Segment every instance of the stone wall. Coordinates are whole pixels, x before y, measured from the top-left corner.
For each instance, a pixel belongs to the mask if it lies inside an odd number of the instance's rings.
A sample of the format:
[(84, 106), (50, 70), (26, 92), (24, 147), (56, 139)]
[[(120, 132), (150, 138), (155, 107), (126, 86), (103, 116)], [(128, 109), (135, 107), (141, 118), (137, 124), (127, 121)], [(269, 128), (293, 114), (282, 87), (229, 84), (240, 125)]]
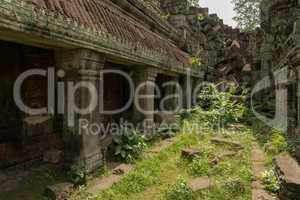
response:
[[(266, 77), (269, 81), (268, 87), (271, 89), (268, 95), (264, 95), (264, 102), (269, 95), (273, 95), (275, 114), (275, 120), (278, 119), (286, 126), (287, 139), (292, 148), (292, 153), (300, 162), (300, 125), (300, 108), (299, 93), (300, 89), (299, 74), (300, 59), (299, 42), (299, 30), (300, 2), (296, 0), (263, 0), (261, 6), (261, 26), (264, 33), (261, 48), (261, 65), (260, 78)], [(277, 172), (281, 180), (281, 189), (279, 193), (280, 199), (288, 200), (295, 199), (299, 199), (299, 165), (293, 158), (286, 156), (280, 156), (275, 159), (275, 163), (277, 167)]]
[(195, 57), (201, 59), (202, 70), (206, 71), (206, 80), (216, 82), (228, 81), (246, 85), (251, 85), (252, 81), (256, 79), (256, 71), (260, 68), (259, 53), (261, 34), (260, 30), (254, 31), (250, 33), (243, 33), (239, 30), (226, 25), (223, 22), (216, 14), (209, 14), (208, 8), (192, 7), (189, 4), (187, 0), (161, 0), (161, 8), (169, 23), (183, 36), (184, 40), (182, 43), (177, 43), (178, 46)]
[[(273, 93), (280, 94), (287, 94), (285, 95), (276, 95), (274, 108), (276, 109), (277, 115), (283, 115), (283, 113), (279, 113), (278, 111), (286, 110), (287, 116), (286, 122), (289, 142), (295, 147), (297, 153), (295, 155), (299, 157), (300, 151), (297, 150), (299, 145), (298, 141), (300, 137), (299, 130), (299, 100), (298, 96), (299, 86), (299, 58), (298, 60), (299, 53), (298, 48), (299, 44), (298, 40), (299, 36), (298, 30), (299, 8), (300, 6), (299, 1), (293, 0), (279, 0), (275, 1), (269, 0), (264, 0), (261, 5), (262, 21), (261, 26), (264, 32), (262, 45), (261, 46), (261, 67), (260, 76), (261, 78), (266, 77), (270, 80), (271, 84), (270, 88), (276, 88), (271, 90), (268, 95), (273, 95)], [(283, 72), (284, 69), (286, 72), (285, 79), (279, 80), (277, 75), (279, 71)]]

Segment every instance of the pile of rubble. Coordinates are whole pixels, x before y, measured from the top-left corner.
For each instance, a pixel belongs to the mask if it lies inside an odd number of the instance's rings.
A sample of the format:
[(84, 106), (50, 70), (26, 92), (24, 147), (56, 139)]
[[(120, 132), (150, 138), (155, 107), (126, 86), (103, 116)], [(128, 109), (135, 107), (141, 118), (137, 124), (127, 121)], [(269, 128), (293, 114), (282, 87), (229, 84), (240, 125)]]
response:
[(176, 28), (179, 33), (184, 36), (184, 42), (177, 45), (195, 57), (200, 57), (202, 66), (206, 73), (206, 80), (217, 82), (229, 81), (249, 86), (256, 80), (256, 72), (260, 64), (259, 51), (262, 38), (262, 34), (259, 30), (245, 33), (224, 24), (222, 20), (215, 14), (209, 14), (209, 10), (207, 8), (203, 8), (190, 6), (187, 0), (161, 0), (161, 8), (169, 23)]

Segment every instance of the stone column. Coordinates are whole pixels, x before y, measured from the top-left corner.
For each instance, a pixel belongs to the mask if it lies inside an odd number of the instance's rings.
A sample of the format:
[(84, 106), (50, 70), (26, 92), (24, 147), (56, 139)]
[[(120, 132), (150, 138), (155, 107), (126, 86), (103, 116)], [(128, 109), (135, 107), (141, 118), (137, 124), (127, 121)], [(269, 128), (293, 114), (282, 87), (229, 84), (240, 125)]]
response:
[[(141, 126), (141, 125), (151, 127), (154, 123), (154, 109), (155, 87), (155, 82), (157, 74), (155, 70), (156, 69), (148, 68), (143, 68), (141, 69), (136, 69), (134, 72), (133, 80), (135, 84), (135, 94), (134, 111), (133, 116), (134, 122), (136, 125)], [(141, 128), (145, 128), (147, 127), (143, 127)]]
[[(58, 97), (59, 99), (58, 106), (61, 113), (63, 110), (64, 132), (64, 139), (66, 146), (66, 160), (67, 164), (84, 166), (87, 172), (90, 172), (98, 168), (103, 165), (103, 151), (100, 138), (102, 134), (98, 131), (100, 130), (88, 129), (93, 127), (93, 124), (101, 124), (100, 105), (99, 101), (102, 99), (102, 92), (101, 88), (102, 84), (102, 79), (100, 73), (104, 66), (104, 59), (103, 55), (97, 53), (89, 50), (81, 49), (76, 50), (68, 50), (57, 52), (57, 58), (59, 69), (57, 73), (61, 80), (58, 86)], [(62, 96), (59, 91), (62, 91), (62, 87), (64, 91), (64, 99), (60, 98)], [(85, 112), (79, 112), (75, 110), (76, 108), (86, 110)], [(83, 85), (87, 85), (92, 90), (90, 90)], [(92, 107), (93, 100), (97, 102)], [(64, 83), (63, 87), (60, 83)]]
[(181, 98), (182, 104), (182, 108), (187, 109), (191, 108), (192, 106), (192, 98), (193, 89), (192, 78), (189, 76), (185, 76), (180, 80), (182, 80), (181, 83), (182, 94)]

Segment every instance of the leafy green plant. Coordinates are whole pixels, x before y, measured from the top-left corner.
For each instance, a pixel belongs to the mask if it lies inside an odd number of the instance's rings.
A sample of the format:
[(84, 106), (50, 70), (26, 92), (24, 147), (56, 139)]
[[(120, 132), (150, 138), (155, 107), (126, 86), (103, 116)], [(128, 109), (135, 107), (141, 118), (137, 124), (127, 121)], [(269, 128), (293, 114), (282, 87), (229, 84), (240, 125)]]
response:
[(203, 176), (208, 174), (211, 167), (210, 163), (205, 159), (197, 158), (192, 161), (192, 162), (189, 166), (188, 171), (189, 169), (189, 173), (191, 173), (193, 175), (199, 176)]
[(121, 130), (119, 135), (115, 138), (114, 139), (114, 143), (117, 145), (115, 151), (115, 155), (119, 157), (122, 160), (127, 162), (131, 162), (135, 159), (139, 157), (139, 156), (146, 147), (147, 146), (145, 138), (142, 134), (132, 129), (125, 128)]
[(271, 132), (271, 136), (269, 140), (266, 144), (265, 146), (266, 150), (272, 153), (273, 153), (277, 154), (288, 150), (288, 144), (284, 136), (284, 133), (276, 129), (272, 129)]
[(224, 185), (225, 189), (228, 189), (226, 190), (233, 192), (231, 193), (238, 195), (236, 194), (241, 194), (245, 193), (245, 187), (246, 187), (244, 183), (238, 179), (234, 179), (232, 180), (227, 180), (225, 184)]
[(244, 118), (247, 112), (247, 108), (243, 102), (237, 101), (233, 99), (237, 97), (240, 99), (243, 99), (245, 94), (244, 90), (240, 95), (237, 95), (237, 87), (232, 87), (226, 92), (220, 92), (215, 85), (211, 84), (204, 88), (203, 88), (198, 97), (198, 103), (199, 107), (198, 109), (201, 114), (207, 116), (208, 123), (213, 126), (221, 124), (226, 125), (232, 123), (238, 122)]
[(202, 15), (204, 14), (198, 14), (197, 19), (197, 20), (201, 22), (202, 21), (206, 18)]
[(280, 188), (280, 182), (277, 176), (276, 175), (275, 171), (276, 170), (272, 169), (268, 171), (265, 171), (262, 175), (262, 180), (265, 186), (265, 189), (271, 192), (278, 192)]
[(211, 168), (211, 164), (210, 161), (213, 154), (213, 149), (204, 149), (199, 157), (194, 158), (192, 162), (189, 164), (188, 169), (189, 173), (193, 175), (198, 176), (208, 175)]
[(193, 66), (197, 66), (201, 65), (201, 59), (197, 57), (192, 57), (190, 62)]
[(79, 164), (71, 167), (71, 169), (67, 172), (67, 176), (70, 181), (76, 186), (85, 185), (87, 182), (87, 174), (86, 170), (84, 166), (84, 164)]
[(181, 177), (180, 177), (174, 185), (169, 186), (169, 188), (167, 192), (165, 194), (165, 199), (168, 200), (193, 200), (195, 199), (192, 192), (185, 179)]

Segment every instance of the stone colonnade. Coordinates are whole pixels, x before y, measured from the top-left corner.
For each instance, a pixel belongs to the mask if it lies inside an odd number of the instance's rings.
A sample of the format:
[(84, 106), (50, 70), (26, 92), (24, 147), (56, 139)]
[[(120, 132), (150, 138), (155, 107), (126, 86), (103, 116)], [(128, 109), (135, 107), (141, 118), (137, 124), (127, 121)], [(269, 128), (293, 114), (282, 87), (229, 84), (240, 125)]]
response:
[[(96, 107), (88, 108), (88, 105), (94, 100), (88, 89), (84, 87), (76, 88), (76, 83), (83, 83), (95, 85), (93, 88), (101, 102), (103, 95), (103, 78), (100, 73), (105, 64), (105, 56), (89, 50), (81, 49), (77, 50), (63, 50), (57, 53), (57, 63), (59, 67), (57, 74), (59, 79), (58, 86), (58, 92), (62, 87), (65, 94), (63, 99), (59, 99), (60, 103), (58, 103), (59, 110), (66, 111), (59, 114), (63, 114), (64, 128), (64, 140), (66, 144), (66, 160), (68, 164), (83, 164), (88, 172), (92, 171), (104, 165), (104, 152), (106, 147), (102, 142), (101, 134), (84, 134), (80, 133), (80, 120), (86, 120), (91, 124), (95, 123), (100, 124), (103, 119), (101, 115), (101, 103), (98, 103)], [(155, 82), (158, 73), (155, 68), (147, 67), (133, 67), (133, 81), (139, 92), (138, 102), (134, 102), (133, 115), (132, 117), (135, 124), (142, 124), (148, 126), (154, 124)], [(76, 108), (86, 110), (86, 113), (80, 114), (73, 112)], [(173, 107), (180, 99), (175, 99), (175, 101), (170, 103), (169, 107)], [(173, 87), (166, 91), (169, 95), (175, 92)], [(190, 95), (188, 91), (184, 91), (184, 96)], [(178, 76), (174, 76), (174, 81), (178, 82)], [(72, 96), (74, 89), (77, 92)], [(75, 102), (75, 105), (70, 104), (70, 102)], [(188, 86), (184, 84), (183, 88)]]

